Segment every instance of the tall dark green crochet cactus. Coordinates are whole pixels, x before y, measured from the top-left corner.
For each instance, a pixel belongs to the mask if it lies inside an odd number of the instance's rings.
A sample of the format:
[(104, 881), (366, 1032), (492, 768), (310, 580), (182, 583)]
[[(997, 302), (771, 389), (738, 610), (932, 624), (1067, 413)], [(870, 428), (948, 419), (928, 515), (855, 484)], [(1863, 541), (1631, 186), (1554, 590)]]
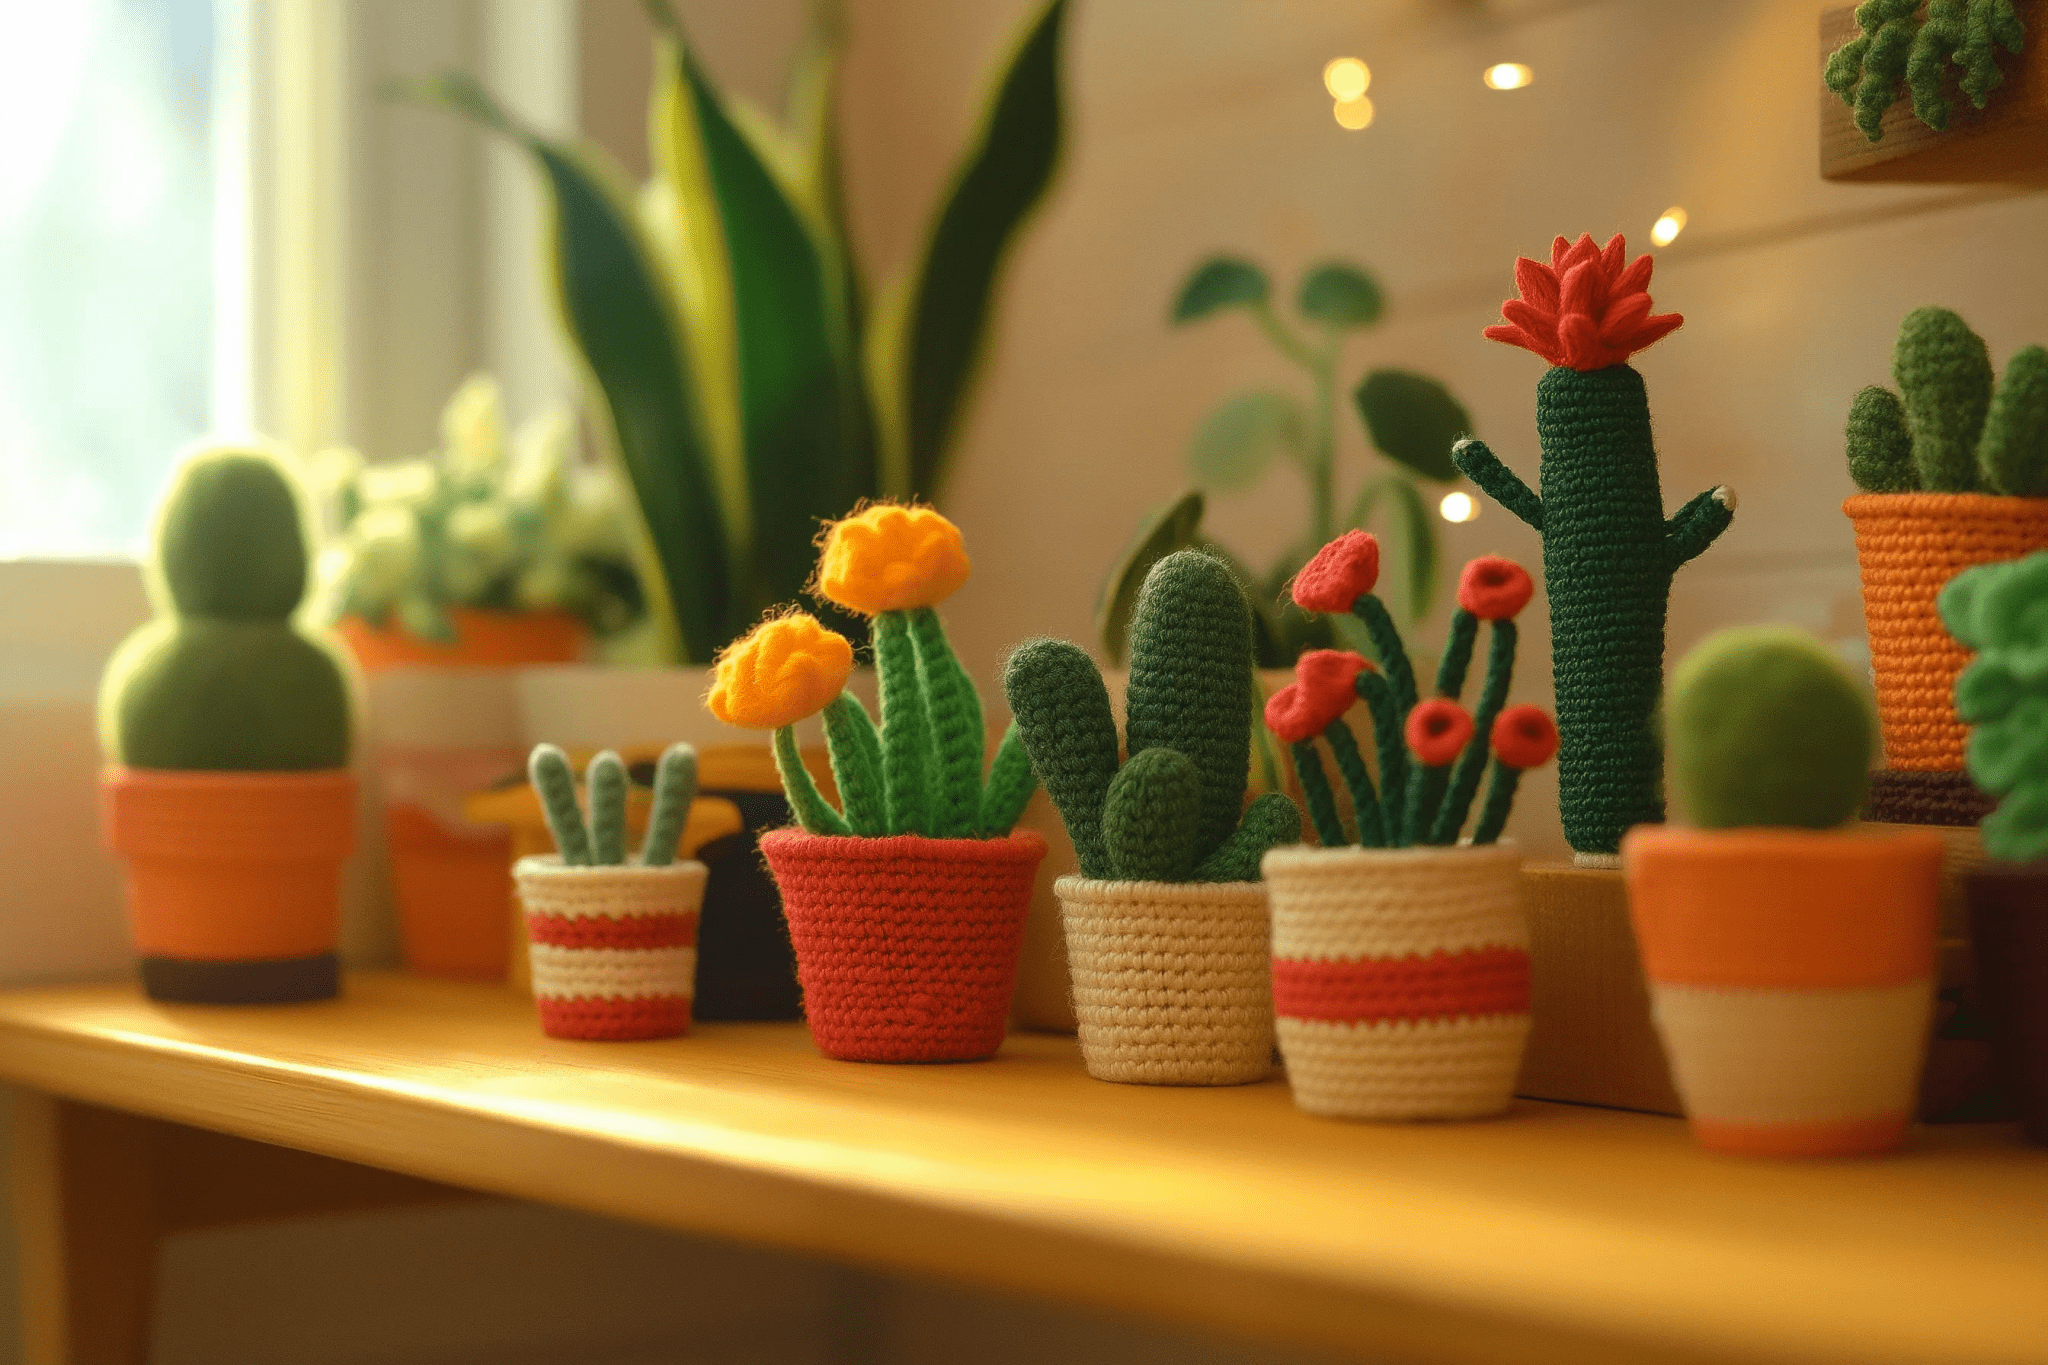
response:
[(127, 639), (107, 667), (100, 693), (101, 740), (110, 760), (138, 768), (213, 771), (303, 771), (344, 767), (350, 751), (351, 712), (347, 684), (335, 657), (296, 629), (291, 619), (305, 592), (307, 567), (298, 499), (285, 469), (263, 454), (224, 448), (195, 455), (181, 468), (160, 512), (150, 584), (158, 616)]
[(1184, 550), (1161, 559), (1145, 578), (1131, 622), (1125, 761), (1119, 764), (1119, 744), (1106, 687), (1092, 660), (1077, 645), (1053, 640), (1030, 641), (1014, 652), (1005, 674), (1005, 691), (1033, 769), (1054, 801), (1073, 840), (1083, 876), (1100, 879), (1183, 882), (1256, 880), (1265, 850), (1300, 839), (1300, 811), (1280, 793), (1266, 793), (1245, 809), (1243, 799), (1249, 769), (1254, 681), (1250, 604), (1227, 565), (1202, 551)]
[(1846, 432), (1849, 469), (1859, 488), (1867, 492), (1983, 492), (2028, 497), (2048, 496), (2048, 351), (2035, 344), (2014, 352), (1996, 383), (1988, 347), (1959, 315), (1945, 308), (1923, 307), (1908, 314), (1901, 324), (1894, 349), (1893, 371), (1898, 392), (1874, 385), (1860, 391), (1851, 405)]
[(1675, 571), (1709, 547), (1732, 520), (1735, 498), (1725, 485), (1696, 495), (1668, 520), (1664, 513), (1645, 385), (1627, 358), (1681, 325), (1679, 314), (1650, 315), (1650, 256), (1627, 262), (1620, 234), (1599, 248), (1587, 234), (1574, 243), (1557, 237), (1550, 265), (1524, 258), (1516, 263), (1520, 297), (1503, 305), (1506, 324), (1487, 328), (1487, 337), (1530, 349), (1553, 363), (1537, 389), (1541, 497), (1478, 441), (1462, 441), (1453, 452), (1456, 464), (1474, 482), (1542, 535), (1559, 731), (1560, 809), (1565, 835), (1579, 854), (1614, 855), (1628, 827), (1663, 821), (1662, 752), (1654, 720), (1662, 688), (1667, 599)]

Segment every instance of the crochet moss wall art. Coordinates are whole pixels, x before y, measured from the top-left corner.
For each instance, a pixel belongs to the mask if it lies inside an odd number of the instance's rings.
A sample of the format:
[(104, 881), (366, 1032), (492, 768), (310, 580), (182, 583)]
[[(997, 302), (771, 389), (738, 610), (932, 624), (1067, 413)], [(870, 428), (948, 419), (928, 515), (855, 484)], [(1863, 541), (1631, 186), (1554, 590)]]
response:
[(1553, 667), (1560, 739), (1560, 805), (1564, 831), (1575, 852), (1598, 860), (1613, 856), (1630, 825), (1663, 821), (1662, 754), (1654, 719), (1662, 689), (1665, 628), (1670, 585), (1677, 570), (1707, 549), (1732, 522), (1736, 497), (1726, 485), (1698, 494), (1667, 519), (1664, 512), (1646, 388), (1628, 358), (1678, 328), (1681, 315), (1651, 313), (1649, 255), (1629, 261), (1619, 233), (1602, 248), (1588, 235), (1555, 238), (1550, 264), (1522, 258), (1515, 267), (1520, 296), (1503, 304), (1504, 323), (1486, 329), (1486, 337), (1530, 350), (1552, 363), (1537, 387), (1540, 495), (1477, 440), (1460, 441), (1453, 458), (1468, 478), (1543, 536), (1544, 574), (1553, 635)]
[(1916, 114), (1935, 131), (1946, 131), (1952, 110), (1944, 82), (1952, 64), (1962, 72), (1956, 86), (1980, 112), (2006, 78), (1998, 65), (1999, 49), (2016, 56), (2023, 51), (2026, 32), (2013, 0), (1923, 0), (1900, 0), (1865, 0), (1854, 11), (1859, 34), (1830, 55), (1824, 71), (1825, 84), (1853, 110), (1856, 125), (1873, 144), (1883, 138), (1882, 120), (1905, 86)]

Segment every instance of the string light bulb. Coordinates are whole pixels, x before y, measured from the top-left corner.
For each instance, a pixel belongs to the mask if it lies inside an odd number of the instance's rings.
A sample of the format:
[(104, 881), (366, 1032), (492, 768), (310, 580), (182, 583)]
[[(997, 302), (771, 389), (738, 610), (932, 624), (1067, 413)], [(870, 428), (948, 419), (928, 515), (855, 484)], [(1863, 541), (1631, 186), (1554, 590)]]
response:
[(1686, 226), (1688, 215), (1682, 207), (1675, 206), (1668, 209), (1656, 221), (1651, 230), (1650, 236), (1654, 244), (1659, 247), (1669, 246)]
[(1469, 493), (1459, 490), (1446, 493), (1439, 503), (1440, 516), (1447, 522), (1455, 524), (1467, 523), (1475, 519), (1479, 510), (1476, 500)]
[(1488, 88), (1499, 91), (1522, 89), (1533, 82), (1533, 72), (1529, 66), (1518, 63), (1500, 63), (1487, 68), (1482, 78)]
[(1364, 62), (1354, 57), (1339, 57), (1328, 62), (1323, 71), (1323, 79), (1326, 89), (1333, 99), (1340, 103), (1356, 100), (1368, 91), (1371, 79), (1370, 69)]
[(1333, 108), (1335, 120), (1343, 128), (1354, 131), (1364, 129), (1372, 123), (1375, 111), (1372, 101), (1366, 96), (1361, 95), (1356, 98), (1336, 101)]

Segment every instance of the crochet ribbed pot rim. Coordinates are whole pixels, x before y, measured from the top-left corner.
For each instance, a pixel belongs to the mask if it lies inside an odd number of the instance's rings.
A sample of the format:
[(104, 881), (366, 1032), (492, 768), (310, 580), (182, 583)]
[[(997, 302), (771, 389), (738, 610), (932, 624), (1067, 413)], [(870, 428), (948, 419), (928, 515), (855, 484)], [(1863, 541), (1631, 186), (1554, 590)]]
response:
[(794, 853), (829, 857), (844, 861), (866, 861), (880, 864), (904, 860), (943, 860), (1006, 863), (1034, 863), (1044, 856), (1048, 845), (1042, 835), (1024, 828), (998, 838), (942, 838), (912, 834), (883, 836), (833, 835), (816, 834), (791, 826), (764, 833), (759, 840), (764, 853), (771, 847), (780, 847)]
[(693, 859), (678, 859), (669, 864), (650, 866), (634, 861), (619, 864), (573, 865), (564, 863), (559, 854), (526, 855), (515, 862), (513, 870), (516, 877), (545, 880), (610, 876), (622, 881), (657, 885), (664, 881), (683, 883), (708, 874), (708, 865)]
[(1418, 861), (1491, 858), (1521, 862), (1523, 855), (1517, 843), (1505, 839), (1493, 844), (1419, 845), (1397, 848), (1370, 848), (1353, 845), (1334, 847), (1295, 845), (1269, 850), (1261, 860), (1261, 870), (1269, 882), (1275, 874), (1311, 866), (1324, 867), (1351, 861), (1363, 867), (1394, 861)]
[(1265, 881), (1196, 882), (1175, 882), (1148, 880), (1087, 878), (1078, 874), (1067, 874), (1056, 879), (1052, 889), (1060, 899), (1086, 903), (1111, 902), (1123, 899), (1141, 888), (1153, 902), (1174, 902), (1191, 904), (1262, 903), (1267, 899), (1268, 889)]

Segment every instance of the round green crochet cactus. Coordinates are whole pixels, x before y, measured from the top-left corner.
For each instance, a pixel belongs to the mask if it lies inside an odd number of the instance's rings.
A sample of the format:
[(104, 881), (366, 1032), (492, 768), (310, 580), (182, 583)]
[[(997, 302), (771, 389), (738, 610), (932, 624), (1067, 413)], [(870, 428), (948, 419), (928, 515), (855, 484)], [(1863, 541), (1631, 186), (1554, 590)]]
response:
[(1668, 704), (1668, 741), (1679, 794), (1693, 823), (1706, 829), (1745, 826), (1832, 828), (1855, 818), (1862, 803), (1875, 732), (1871, 706), (1844, 668), (1813, 638), (1790, 628), (1765, 626), (1722, 630), (1694, 649), (1675, 669)]
[(334, 656), (295, 629), (291, 619), (305, 592), (307, 566), (298, 500), (284, 468), (265, 455), (240, 450), (213, 450), (194, 456), (181, 468), (159, 515), (151, 587), (159, 615), (124, 641), (103, 678), (100, 700), (101, 740), (110, 760), (141, 768), (210, 771), (306, 771), (346, 766), (350, 748), (351, 712), (346, 680)]
[(1962, 673), (1955, 688), (1958, 714), (1973, 726), (1965, 757), (1969, 773), (1978, 786), (2001, 802), (1979, 825), (1987, 851), (2008, 863), (2048, 859), (2048, 550), (2020, 560), (1969, 569), (1950, 581), (1939, 599), (1939, 611), (1952, 636), (1978, 656)]

